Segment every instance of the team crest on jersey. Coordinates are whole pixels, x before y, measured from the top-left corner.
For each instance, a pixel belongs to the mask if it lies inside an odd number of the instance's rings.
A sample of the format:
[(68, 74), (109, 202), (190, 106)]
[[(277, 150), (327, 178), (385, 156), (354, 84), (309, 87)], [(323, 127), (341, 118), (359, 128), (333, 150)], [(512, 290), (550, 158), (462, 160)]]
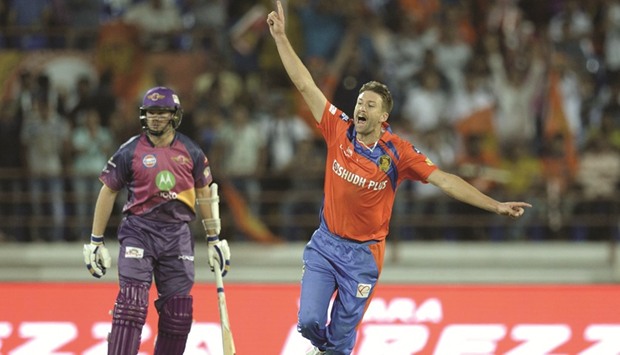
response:
[(391, 158), (387, 155), (382, 155), (379, 159), (378, 161), (380, 170), (387, 173), (387, 172), (390, 168), (391, 164)]
[(177, 163), (181, 164), (182, 165), (190, 162), (190, 159), (185, 156), (181, 155), (179, 155), (175, 157), (170, 158)]
[(156, 156), (151, 154), (148, 154), (144, 156), (142, 160), (143, 164), (146, 168), (151, 168), (155, 166), (156, 166), (157, 162)]

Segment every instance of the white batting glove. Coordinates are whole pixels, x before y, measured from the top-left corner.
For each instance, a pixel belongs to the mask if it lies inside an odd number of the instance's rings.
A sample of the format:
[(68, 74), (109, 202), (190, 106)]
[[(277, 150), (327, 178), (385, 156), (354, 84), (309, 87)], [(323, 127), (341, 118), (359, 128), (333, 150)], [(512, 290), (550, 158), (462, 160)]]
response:
[(84, 244), (83, 251), (84, 262), (91, 275), (97, 278), (101, 278), (106, 273), (106, 269), (111, 267), (111, 258), (108, 250), (105, 246), (103, 239), (103, 236), (97, 236), (91, 235), (91, 240), (90, 244)]
[(216, 236), (207, 236), (208, 248), (208, 260), (211, 270), (215, 272), (215, 266), (218, 266), (223, 277), (227, 274), (230, 268), (230, 260), (231, 256), (230, 249), (226, 240), (219, 240), (219, 236), (215, 235)]

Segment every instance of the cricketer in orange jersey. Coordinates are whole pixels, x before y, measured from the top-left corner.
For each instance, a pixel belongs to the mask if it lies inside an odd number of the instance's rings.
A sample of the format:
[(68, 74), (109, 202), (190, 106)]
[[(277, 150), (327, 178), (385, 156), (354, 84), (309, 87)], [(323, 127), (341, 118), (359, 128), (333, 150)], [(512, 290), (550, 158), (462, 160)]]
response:
[[(355, 345), (357, 328), (370, 302), (382, 268), (385, 244), (396, 188), (405, 178), (433, 184), (450, 196), (461, 201), (497, 214), (518, 218), (530, 204), (523, 202), (500, 202), (484, 194), (458, 176), (442, 171), (411, 145), (390, 132), (387, 120), (394, 104), (389, 89), (383, 84), (374, 81), (364, 84), (360, 89), (353, 115), (349, 117), (330, 104), (291, 45), (285, 32), (285, 13), (281, 3), (277, 0), (277, 9), (268, 14), (267, 22), (286, 72), (306, 102), (326, 141), (328, 150), (325, 177), (324, 200), (319, 228), (314, 232), (304, 251), (303, 260), (304, 264), (297, 330), (314, 345), (308, 354), (350, 355)], [(328, 312), (334, 292), (334, 298), (328, 323)]]

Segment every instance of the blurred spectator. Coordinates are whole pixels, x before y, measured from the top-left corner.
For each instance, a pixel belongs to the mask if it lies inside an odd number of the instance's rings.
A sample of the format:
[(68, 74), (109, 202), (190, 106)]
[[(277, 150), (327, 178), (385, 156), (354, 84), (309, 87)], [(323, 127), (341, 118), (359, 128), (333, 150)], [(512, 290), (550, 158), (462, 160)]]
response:
[(154, 52), (178, 49), (179, 44), (179, 36), (183, 28), (182, 18), (178, 7), (175, 2), (171, 2), (163, 0), (146, 0), (132, 4), (128, 7), (122, 17), (124, 22), (137, 26), (140, 31), (142, 45), (146, 49)]
[(561, 235), (561, 233), (566, 232), (567, 221), (570, 217), (573, 207), (574, 201), (573, 190), (577, 168), (577, 164), (566, 148), (566, 140), (571, 138), (566, 138), (565, 133), (557, 132), (546, 139), (542, 154), (543, 170), (545, 177), (545, 188), (547, 221), (548, 231), (551, 235), (556, 237)]
[(523, 21), (524, 15), (523, 11), (518, 5), (519, 0), (491, 0), (489, 9), (486, 13), (486, 23), (487, 25), (486, 32), (496, 35), (504, 39), (509, 47), (514, 48), (518, 46), (518, 29)]
[(192, 132), (194, 132), (194, 136), (192, 138), (197, 142), (208, 157), (212, 157), (210, 165), (214, 167), (212, 170), (219, 172), (221, 171), (219, 164), (224, 162), (226, 158), (226, 154), (220, 158), (215, 151), (215, 146), (216, 146), (220, 130), (225, 120), (225, 118), (218, 106), (200, 106), (193, 110), (193, 123)]
[(597, 135), (592, 135), (588, 141), (580, 157), (580, 165), (576, 177), (576, 181), (581, 193), (574, 207), (572, 238), (577, 241), (604, 241), (620, 237), (618, 229), (618, 218), (620, 211), (619, 197), (620, 179), (620, 150), (614, 149), (605, 132), (601, 132)]
[(418, 20), (424, 26), (428, 25), (441, 11), (442, 1), (438, 0), (398, 0), (399, 3), (402, 10), (408, 14), (415, 16)]
[(557, 42), (571, 38), (577, 41), (585, 40), (587, 41), (593, 29), (593, 25), (592, 20), (589, 15), (581, 6), (581, 2), (577, 0), (567, 0), (562, 2), (563, 8), (549, 19), (548, 29), (550, 38), (553, 42)]
[(577, 147), (581, 147), (584, 136), (584, 131), (583, 122), (581, 116), (581, 108), (583, 100), (580, 89), (582, 80), (574, 67), (574, 61), (563, 54), (557, 53), (553, 56), (550, 71), (558, 75), (560, 94), (562, 109), (567, 121), (569, 130), (574, 138)]
[(386, 68), (384, 70), (390, 78), (396, 82), (395, 88), (398, 87), (401, 91), (407, 86), (412, 77), (420, 71), (424, 65), (424, 60), (428, 49), (432, 44), (436, 42), (436, 32), (422, 25), (420, 21), (412, 14), (401, 13), (399, 19), (397, 32), (386, 40), (388, 43), (386, 48), (380, 54)]
[[(449, 201), (444, 193), (431, 184), (418, 184), (404, 181), (399, 187), (400, 193), (395, 202), (394, 210), (407, 224), (398, 229), (399, 237), (404, 240), (412, 239), (419, 240), (440, 240), (448, 236), (446, 226), (450, 224), (446, 219), (448, 215)], [(414, 132), (407, 128), (407, 123), (394, 120), (391, 124), (393, 130), (400, 136), (411, 142), (436, 165), (447, 171), (454, 171), (456, 161), (456, 149), (454, 132), (448, 125), (429, 130), (422, 133)]]
[(9, 5), (9, 24), (15, 31), (11, 36), (10, 41), (14, 47), (25, 50), (42, 49), (47, 48), (49, 44), (47, 36), (52, 16), (51, 0), (33, 0), (29, 1), (17, 0), (10, 0)]
[(303, 120), (293, 112), (290, 100), (277, 92), (271, 98), (268, 112), (263, 113), (262, 122), (262, 130), (266, 138), (267, 146), (267, 162), (268, 174), (280, 175), (286, 172), (293, 160), (297, 146), (300, 142), (311, 137), (311, 131)]
[(446, 26), (444, 25), (440, 27), (439, 33), (438, 42), (433, 48), (436, 58), (437, 67), (447, 79), (449, 83), (449, 87), (451, 92), (463, 86), (464, 82), (463, 76), (466, 67), (472, 57), (472, 48), (469, 43), (464, 40), (458, 27), (454, 26)]
[(94, 95), (94, 91), (91, 79), (87, 76), (82, 76), (78, 78), (76, 85), (75, 92), (68, 96), (66, 102), (67, 117), (74, 128), (75, 127), (84, 123), (82, 117), (83, 113), (95, 107), (96, 98)]
[(365, 33), (363, 30), (366, 26), (358, 19), (351, 24), (344, 38), (347, 41), (352, 41), (352, 43), (341, 43), (340, 49), (349, 52), (344, 54), (348, 59), (340, 74), (341, 78), (333, 93), (333, 104), (340, 108), (348, 114), (352, 114), (359, 94), (359, 88), (365, 83), (372, 80), (382, 80), (379, 73), (375, 72), (375, 68), (379, 67), (378, 57), (376, 49), (369, 33)]
[(420, 73), (420, 84), (411, 88), (405, 92), (404, 101), (401, 112), (402, 117), (407, 121), (413, 131), (418, 134), (422, 135), (432, 130), (437, 129), (447, 124), (446, 108), (448, 103), (448, 96), (441, 86), (441, 79), (438, 72), (429, 70), (422, 70)]
[(186, 30), (191, 31), (192, 35), (191, 42), (191, 47), (198, 49), (202, 48), (211, 49), (215, 49), (215, 51), (221, 51), (225, 50), (226, 33), (225, 29), (228, 19), (227, 9), (225, 0), (184, 0), (183, 3), (182, 13), (183, 23)]
[(231, 68), (230, 63), (223, 57), (215, 53), (209, 53), (206, 57), (207, 62), (205, 71), (195, 78), (193, 90), (199, 104), (209, 106), (217, 106), (223, 109), (227, 109), (231, 108), (234, 102), (238, 101), (241, 96), (245, 94), (246, 90), (246, 84), (243, 78)]
[(98, 83), (94, 89), (91, 99), (95, 109), (97, 110), (100, 116), (102, 126), (107, 127), (111, 126), (112, 115), (117, 111), (120, 99), (115, 96), (113, 87), (114, 73), (110, 70), (103, 70), (99, 77)]
[(23, 152), (20, 140), (20, 135), (22, 124), (21, 117), (18, 116), (16, 111), (17, 107), (16, 102), (6, 100), (0, 104), (0, 190), (4, 197), (0, 199), (0, 241), (8, 239), (20, 241), (28, 241), (27, 234), (23, 225), (16, 225), (20, 220), (24, 220), (27, 214), (22, 197), (25, 193), (24, 178), (24, 169)]
[[(280, 93), (272, 93), (265, 111), (260, 114), (261, 125), (266, 144), (266, 173), (262, 182), (262, 191), (267, 195), (274, 192), (281, 193), (290, 191), (291, 181), (289, 174), (296, 153), (301, 142), (311, 138), (313, 134), (307, 124), (294, 112), (291, 100)], [(265, 199), (261, 208), (262, 216), (278, 215), (281, 211), (279, 206), (282, 201), (270, 199)], [(273, 230), (277, 226), (271, 226)]]
[(0, 48), (4, 48), (11, 47), (11, 43), (10, 42), (11, 38), (9, 34), (10, 16), (10, 8), (9, 8), (11, 0), (0, 0)]
[(68, 38), (67, 40), (69, 48), (75, 48), (81, 50), (92, 50), (95, 46), (97, 41), (99, 29), (101, 22), (101, 18), (104, 12), (103, 1), (83, 0), (65, 0), (67, 13), (66, 16), (68, 23)]
[(608, 0), (603, 22), (604, 28), (604, 62), (606, 69), (609, 73), (613, 81), (617, 82), (620, 77), (620, 0)]
[(265, 151), (266, 143), (256, 122), (254, 122), (248, 107), (239, 101), (232, 108), (229, 119), (224, 121), (219, 128), (218, 137), (216, 141), (216, 155), (220, 160), (218, 170), (224, 179), (236, 187), (247, 201), (250, 211), (257, 216), (260, 212), (260, 203), (261, 193), (260, 178), (264, 173)]
[[(47, 241), (65, 241), (65, 191), (63, 177), (63, 166), (69, 145), (70, 128), (67, 122), (54, 110), (47, 97), (43, 96), (36, 99), (34, 103), (34, 108), (25, 118), (20, 136), (24, 148), (30, 181), (31, 211), (35, 223), (29, 223), (33, 239), (39, 239)], [(44, 227), (38, 229), (38, 225)]]
[(497, 218), (496, 223), (501, 223), (499, 228), (495, 230), (492, 239), (497, 241), (540, 240), (544, 238), (544, 202), (545, 186), (545, 179), (542, 160), (533, 152), (531, 148), (523, 144), (514, 144), (506, 149), (500, 163), (501, 171), (509, 172), (507, 180), (502, 183), (500, 193), (505, 200), (527, 200), (533, 205), (528, 211), (528, 215), (523, 219), (507, 222), (502, 219)]
[[(493, 138), (490, 134), (474, 133), (464, 137), (464, 151), (461, 156), (456, 158), (456, 164), (457, 174), (485, 194), (497, 195), (498, 185), (505, 182), (508, 174), (499, 169), (499, 157), (495, 149), (491, 149), (487, 146), (493, 143)], [(489, 222), (484, 211), (465, 204), (450, 201), (450, 214), (460, 217), (453, 224), (454, 228), (448, 233), (448, 239), (463, 241), (467, 240), (482, 241), (488, 240), (490, 228)]]
[(73, 164), (71, 178), (74, 199), (71, 200), (75, 218), (72, 230), (75, 234), (75, 238), (79, 239), (90, 234), (91, 219), (94, 212), (94, 204), (102, 183), (98, 179), (99, 174), (105, 166), (115, 146), (115, 142), (109, 129), (102, 126), (99, 114), (95, 109), (91, 108), (82, 111), (82, 120), (72, 132), (71, 141), (73, 155), (72, 160)]
[(282, 223), (280, 235), (291, 241), (308, 241), (316, 227), (317, 215), (321, 207), (323, 200), (322, 188), (325, 162), (322, 141), (310, 138), (300, 141), (291, 164), (287, 170), (291, 181), (290, 188), (283, 196), (280, 208), (280, 219)]
[[(601, 118), (600, 131), (605, 135), (605, 139), (609, 141), (610, 145), (616, 150), (620, 150), (620, 108), (608, 107), (603, 113)], [(593, 134), (591, 131), (590, 135), (596, 135), (596, 129)]]
[(317, 57), (324, 58), (328, 61), (332, 59), (346, 31), (347, 19), (347, 11), (353, 2), (345, 0), (315, 0), (304, 2), (299, 8), (299, 15), (305, 48), (302, 52), (302, 59)]
[(488, 55), (488, 64), (491, 70), (493, 91), (497, 99), (497, 105), (494, 125), (498, 139), (504, 147), (514, 144), (523, 144), (533, 147), (537, 136), (537, 120), (534, 105), (534, 100), (543, 83), (544, 64), (541, 58), (541, 54), (537, 52), (533, 55), (532, 62), (524, 70), (512, 65), (507, 65), (501, 52), (499, 39), (492, 35), (485, 38), (485, 45)]
[(453, 91), (450, 96), (447, 110), (448, 120), (454, 124), (469, 117), (477, 112), (491, 108), (495, 105), (495, 97), (491, 87), (490, 79), (488, 73), (479, 71), (471, 64), (464, 69), (464, 82), (462, 86)]

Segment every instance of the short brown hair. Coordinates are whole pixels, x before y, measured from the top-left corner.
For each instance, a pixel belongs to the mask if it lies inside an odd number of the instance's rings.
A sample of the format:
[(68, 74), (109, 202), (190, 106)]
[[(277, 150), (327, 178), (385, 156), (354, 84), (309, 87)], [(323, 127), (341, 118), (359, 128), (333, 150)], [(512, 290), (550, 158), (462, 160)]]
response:
[(366, 83), (360, 88), (359, 93), (360, 94), (366, 91), (371, 91), (376, 93), (382, 97), (383, 103), (384, 108), (387, 113), (390, 113), (393, 108), (393, 101), (391, 93), (386, 85), (376, 81), (371, 81)]

